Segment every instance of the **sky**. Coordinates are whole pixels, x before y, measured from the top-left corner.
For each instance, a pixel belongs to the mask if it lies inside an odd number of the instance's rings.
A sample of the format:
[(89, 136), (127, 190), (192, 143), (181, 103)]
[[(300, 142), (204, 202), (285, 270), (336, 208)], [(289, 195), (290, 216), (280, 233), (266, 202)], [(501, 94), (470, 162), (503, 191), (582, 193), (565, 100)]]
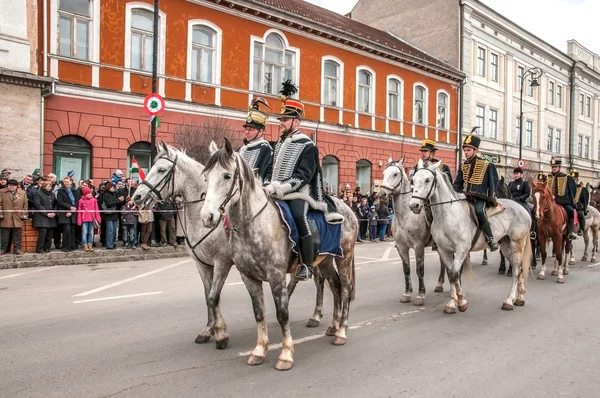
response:
[[(600, 22), (600, 0), (480, 0), (485, 4), (512, 21), (560, 50), (566, 53), (567, 49), (567, 40), (573, 39), (596, 54), (600, 55), (600, 34), (594, 32)], [(349, 12), (357, 2), (356, 0), (305, 0), (309, 2), (342, 14)]]

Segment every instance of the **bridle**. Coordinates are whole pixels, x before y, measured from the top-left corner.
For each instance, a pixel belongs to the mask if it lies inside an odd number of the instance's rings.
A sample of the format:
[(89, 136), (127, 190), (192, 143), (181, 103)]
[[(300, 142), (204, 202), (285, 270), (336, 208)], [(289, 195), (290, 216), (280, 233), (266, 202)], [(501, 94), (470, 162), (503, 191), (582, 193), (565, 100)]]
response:
[[(546, 215), (552, 210), (552, 206), (554, 203), (553, 201), (548, 199), (549, 198), (545, 198), (547, 203), (548, 201), (549, 203), (549, 205), (542, 209), (541, 214), (541, 215), (538, 219), (536, 215), (536, 219), (538, 220), (542, 220), (551, 219), (547, 216)], [(540, 196), (543, 195), (546, 197), (545, 192), (536, 192), (541, 194), (540, 195)], [(534, 207), (536, 206), (534, 203)]]
[(396, 192), (396, 190), (402, 183), (404, 179), (404, 176), (400, 167), (397, 163), (389, 163), (385, 170), (384, 171), (388, 169), (390, 167), (395, 167), (399, 169), (400, 171), (401, 177), (395, 186), (391, 188), (384, 184), (380, 185), (380, 188), (383, 189), (389, 190), (392, 195), (403, 195), (408, 194), (413, 192), (412, 187), (409, 191), (403, 192)]
[[(176, 154), (173, 160), (166, 155), (161, 155), (157, 160), (163, 159), (173, 164), (168, 171), (159, 181), (156, 185), (153, 185), (146, 180), (147, 179), (142, 180), (142, 185), (143, 185), (149, 188), (159, 202), (163, 202), (164, 200), (161, 195), (160, 191), (171, 186), (171, 193), (169, 196), (169, 198), (173, 197), (174, 193), (175, 186), (174, 175), (175, 168), (177, 164), (178, 158)], [(204, 200), (204, 194), (202, 194), (202, 198), (196, 202)]]
[(430, 202), (430, 197), (433, 191), (437, 185), (437, 171), (426, 168), (422, 168), (417, 170), (413, 176), (414, 177), (418, 172), (422, 171), (426, 171), (432, 174), (433, 178), (433, 182), (430, 187), (429, 191), (427, 193), (424, 197), (420, 196), (417, 196), (413, 194), (412, 198), (422, 200), (424, 207), (431, 207), (439, 205), (447, 204), (451, 204), (455, 202), (459, 202), (467, 199), (458, 199), (454, 198), (448, 201), (433, 203)]

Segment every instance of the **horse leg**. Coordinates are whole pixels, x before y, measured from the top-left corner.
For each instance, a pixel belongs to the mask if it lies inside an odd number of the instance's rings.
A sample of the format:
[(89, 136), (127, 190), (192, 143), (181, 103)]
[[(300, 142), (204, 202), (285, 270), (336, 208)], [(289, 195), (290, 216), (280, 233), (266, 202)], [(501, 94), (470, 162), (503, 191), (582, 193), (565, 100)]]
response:
[(426, 290), (424, 282), (424, 247), (415, 248), (416, 272), (418, 277), (419, 283), (419, 292), (413, 303), (416, 306), (420, 306), (424, 305)]
[(531, 269), (536, 269), (537, 265), (537, 256), (539, 252), (538, 248), (536, 247), (538, 246), (537, 239), (530, 241), (531, 251), (532, 249), (531, 262), (531, 266), (530, 264)]
[(262, 282), (248, 278), (242, 274), (241, 277), (250, 295), (257, 328), (257, 345), (253, 350), (247, 361), (247, 365), (259, 365), (264, 362), (268, 349), (269, 344), (267, 324), (265, 317), (265, 311), (264, 296)]
[[(520, 259), (517, 250), (519, 250), (513, 242), (509, 240), (510, 241), (503, 241), (500, 245), (502, 253), (506, 255), (510, 265), (515, 264), (520, 264)], [(513, 310), (513, 305), (515, 301), (517, 293), (517, 283), (519, 272), (517, 268), (512, 276), (513, 280), (509, 294), (507, 298), (504, 302), (501, 308), (504, 310)]]
[[(573, 245), (572, 241), (568, 240), (567, 241), (565, 245), (565, 254), (566, 252), (565, 259), (568, 258), (570, 259), (573, 258)], [(565, 261), (563, 269), (563, 275), (569, 275), (569, 268), (568, 268), (571, 263), (569, 259), (569, 261)]]
[[(208, 309), (208, 300), (212, 282), (213, 278), (213, 274), (214, 268), (205, 266), (198, 262), (196, 262), (196, 266), (201, 278), (203, 285), (204, 285), (205, 301), (207, 308), (207, 314), (208, 318), (206, 327), (199, 333), (194, 342), (198, 344), (203, 344), (208, 342), (211, 338), (214, 332), (212, 325), (214, 325), (214, 321), (212, 316), (213, 312)], [(220, 310), (217, 305), (216, 311), (220, 314)]]
[[(312, 328), (317, 327), (320, 323), (323, 316), (323, 299), (324, 287), (325, 279), (321, 270), (324, 260), (319, 266), (315, 268), (313, 276), (316, 289), (316, 299), (315, 306), (313, 314), (305, 326)], [(288, 293), (288, 298), (290, 297)]]
[(446, 267), (441, 257), (440, 258), (440, 272), (438, 278), (438, 282), (434, 290), (434, 292), (440, 293), (443, 292), (443, 286), (445, 282), (445, 279)]
[(334, 308), (332, 321), (325, 333), (328, 336), (334, 336), (339, 329), (342, 319), (341, 288), (340, 279), (333, 262), (333, 258), (326, 258), (318, 267), (321, 272), (322, 278), (327, 280), (333, 295)]
[(226, 325), (225, 321), (217, 309), (219, 305), (221, 291), (231, 268), (233, 264), (219, 263), (215, 267), (212, 286), (208, 298), (208, 309), (212, 312), (213, 322), (214, 320), (213, 328), (215, 336), (217, 349), (223, 349), (227, 347), (229, 340), (229, 336), (226, 331)]
[(269, 282), (274, 300), (275, 304), (277, 320), (280, 325), (282, 333), (282, 350), (275, 366), (276, 369), (282, 371), (291, 369), (293, 365), (293, 352), (294, 352), (292, 335), (291, 334), (289, 322), (289, 304), (285, 282), (285, 274), (283, 271), (280, 276), (276, 276)]
[(464, 293), (460, 287), (459, 282), (461, 275), (462, 262), (459, 262), (458, 258), (466, 258), (468, 254), (462, 256), (458, 253), (454, 254), (441, 250), (438, 246), (438, 252), (444, 263), (445, 264), (449, 264), (447, 271), (450, 287), (450, 299), (446, 304), (444, 311), (447, 314), (454, 314), (456, 311), (458, 300), (458, 293), (461, 292), (461, 299), (466, 303), (464, 299)]
[(590, 260), (590, 262), (595, 262), (596, 260), (596, 255), (598, 251), (598, 237), (599, 231), (597, 227), (592, 226), (591, 228), (592, 232), (592, 252)]
[[(503, 275), (506, 271), (505, 257), (503, 253), (501, 251), (501, 256), (500, 265), (498, 270), (498, 274)], [(485, 253), (485, 249), (484, 252)], [(485, 256), (485, 254), (483, 255)]]
[[(587, 261), (588, 257), (588, 253), (590, 240), (589, 237), (588, 230), (584, 230), (583, 233), (584, 245), (585, 243), (584, 249), (584, 253), (581, 259), (581, 261)], [(574, 264), (574, 262), (570, 264)]]
[(483, 265), (488, 265), (488, 262), (487, 249), (484, 249), (482, 264)]
[(344, 345), (347, 339), (348, 321), (349, 318), (350, 304), (354, 296), (353, 291), (355, 287), (354, 256), (353, 252), (343, 259), (339, 267), (339, 274), (341, 293), (342, 315), (341, 324), (338, 330), (335, 334), (335, 337), (333, 341), (333, 345)]
[(538, 231), (539, 249), (541, 256), (541, 262), (540, 271), (537, 277), (537, 279), (541, 280), (545, 280), (546, 274), (545, 276), (546, 268), (547, 248), (546, 239), (547, 239), (545, 235), (540, 234), (541, 230), (539, 228)]
[(413, 291), (412, 283), (411, 278), (410, 259), (409, 252), (409, 248), (405, 247), (398, 247), (397, 249), (402, 261), (403, 268), (405, 279), (405, 293), (401, 296), (400, 301), (402, 303), (409, 303), (411, 300), (411, 295)]

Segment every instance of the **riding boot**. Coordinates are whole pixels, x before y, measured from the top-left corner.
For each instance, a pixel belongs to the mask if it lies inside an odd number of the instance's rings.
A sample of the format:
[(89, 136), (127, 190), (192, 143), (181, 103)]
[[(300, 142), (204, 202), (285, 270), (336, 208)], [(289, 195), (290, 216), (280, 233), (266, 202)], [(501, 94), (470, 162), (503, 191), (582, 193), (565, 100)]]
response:
[(568, 219), (567, 225), (568, 237), (569, 240), (576, 240), (577, 238), (576, 234), (572, 231), (574, 231), (574, 219)]
[(493, 236), (490, 224), (488, 222), (486, 223), (481, 225), (481, 229), (484, 234), (489, 248), (491, 252), (497, 251), (499, 249), (499, 245), (498, 244), (495, 240)]
[(577, 234), (579, 236), (583, 236), (583, 232), (584, 234), (586, 224), (585, 215), (583, 211), (577, 214), (580, 215), (579, 220), (579, 230)]
[(315, 251), (313, 246), (313, 239), (312, 235), (308, 235), (300, 238), (300, 257), (301, 255), (300, 264), (298, 270), (295, 276), (296, 280), (303, 281), (308, 280), (312, 278), (313, 270), (313, 263), (315, 255)]

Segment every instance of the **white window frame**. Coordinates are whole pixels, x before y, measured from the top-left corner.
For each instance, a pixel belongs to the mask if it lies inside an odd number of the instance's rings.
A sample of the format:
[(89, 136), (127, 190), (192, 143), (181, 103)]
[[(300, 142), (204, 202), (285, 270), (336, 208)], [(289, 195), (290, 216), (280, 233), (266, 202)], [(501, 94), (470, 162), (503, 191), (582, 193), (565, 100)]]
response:
[[(323, 56), (321, 60), (321, 104), (326, 107), (333, 108), (338, 108), (343, 109), (344, 89), (344, 63), (339, 58), (332, 56)], [(337, 94), (336, 107), (325, 103), (325, 63), (329, 61), (337, 64), (339, 73), (338, 82)]]
[[(499, 54), (492, 52), (490, 52), (490, 80), (493, 82), (498, 83), (499, 81), (499, 64), (500, 58)], [(494, 65), (494, 57), (496, 62)]]
[(584, 107), (585, 95), (582, 93), (580, 93), (579, 98), (580, 111), (580, 115), (583, 116), (584, 114)]
[(519, 144), (520, 140), (521, 132), (521, 118), (517, 116), (516, 120), (515, 129), (516, 136), (515, 141), (516, 144)]
[(591, 117), (591, 98), (590, 96), (586, 96), (586, 101), (585, 105), (586, 109), (586, 117), (589, 118)]
[(555, 142), (554, 143), (554, 152), (557, 153), (561, 153), (562, 139), (562, 130), (558, 129), (555, 129), (555, 133), (554, 138)]
[[(58, 32), (58, 52), (60, 56), (85, 61), (89, 61), (92, 57), (92, 51), (93, 41), (92, 36), (94, 17), (93, 4), (94, 0), (88, 0), (89, 17), (82, 16), (68, 11), (64, 11), (60, 10), (60, 0), (57, 7), (59, 25)], [(71, 53), (67, 55), (60, 54), (60, 25), (61, 15), (70, 18), (73, 22), (70, 33), (71, 45)], [(88, 27), (87, 54), (85, 58), (77, 58), (77, 21), (87, 21)]]
[[(284, 52), (289, 51), (295, 53), (295, 64), (293, 72), (294, 78), (294, 83), (298, 90), (298, 91), (294, 98), (300, 98), (300, 62), (301, 58), (300, 56), (301, 52), (299, 48), (290, 46), (287, 36), (281, 31), (277, 29), (268, 29), (262, 37), (256, 36), (251, 36), (250, 41), (250, 47), (249, 84), (248, 86), (250, 91), (249, 96), (249, 102), (251, 101), (254, 93), (258, 93), (270, 96), (279, 96), (275, 94), (265, 93), (261, 90), (257, 90), (254, 86), (254, 49), (255, 43), (259, 43), (265, 46), (267, 37), (271, 34), (277, 34), (284, 43)], [(277, 85), (277, 93), (281, 86), (281, 81)]]
[[(404, 116), (403, 112), (404, 108), (404, 80), (397, 75), (387, 75), (386, 92), (386, 118), (393, 120), (404, 120)], [(398, 118), (390, 118), (390, 103), (389, 99), (390, 93), (390, 84), (391, 80), (395, 80), (399, 83), (398, 102)]]
[(582, 157), (583, 153), (583, 136), (582, 134), (578, 134), (578, 138), (577, 151), (579, 157)]
[(532, 97), (534, 97), (534, 88), (532, 85), (532, 77), (533, 76), (529, 75), (526, 80), (527, 96)]
[[(199, 19), (188, 20), (187, 49), (186, 74), (186, 88), (185, 101), (192, 101), (192, 84), (207, 85), (215, 85), (215, 105), (221, 105), (221, 77), (222, 55), (222, 30), (215, 24), (207, 20)], [(193, 32), (193, 28), (198, 26), (199, 27), (205, 27), (214, 31), (215, 32), (213, 40), (214, 46), (213, 69), (213, 81), (208, 83), (192, 80), (192, 68)]]
[[(486, 107), (482, 105), (476, 104), (475, 115), (475, 125), (481, 128), (481, 135), (485, 137), (486, 127), (485, 129), (486, 121), (486, 116), (485, 118), (486, 111)], [(483, 114), (481, 115), (477, 114), (479, 110), (483, 110)]]
[[(365, 65), (361, 65), (356, 68), (356, 81), (355, 109), (357, 113), (366, 114), (370, 114), (374, 115), (376, 108), (376, 93), (375, 95), (376, 87), (376, 75), (375, 71), (371, 68)], [(359, 109), (359, 88), (360, 90), (359, 81), (359, 76), (361, 71), (365, 71), (371, 74), (372, 81), (371, 82), (371, 86), (369, 102), (370, 106), (368, 111), (363, 111)]]
[(525, 72), (525, 68), (522, 66), (517, 66), (517, 71), (516, 75), (517, 79), (517, 92), (520, 92), (522, 88), (522, 84), (525, 82), (522, 82), (522, 77)]
[(548, 129), (547, 141), (547, 145), (546, 149), (550, 152), (553, 152), (554, 144), (554, 129), (552, 126), (548, 126), (547, 131)]
[(589, 159), (590, 142), (590, 138), (589, 136), (585, 136), (584, 139), (583, 152), (584, 150), (584, 157), (585, 159)]
[[(533, 139), (534, 121), (530, 119), (526, 119), (526, 130), (524, 146), (531, 148), (533, 147)], [(531, 128), (528, 127), (532, 126), (531, 127)]]
[[(493, 139), (497, 139), (498, 129), (498, 111), (499, 110), (490, 108), (489, 111), (489, 138)], [(493, 119), (492, 116), (496, 116)]]
[[(450, 102), (450, 94), (446, 91), (441, 89), (436, 91), (436, 126), (438, 129), (449, 130), (451, 105)], [(439, 125), (439, 111), (440, 105), (439, 98), (440, 94), (446, 95), (446, 102), (445, 119), (443, 127)]]
[[(420, 82), (413, 83), (413, 124), (428, 126), (428, 113), (429, 93), (429, 89), (424, 83)], [(418, 86), (424, 89), (423, 108), (423, 122), (419, 123), (417, 120), (417, 112), (415, 111), (416, 107), (416, 90)]]
[[(486, 64), (487, 50), (483, 47), (477, 46), (477, 65), (477, 75), (481, 77), (486, 77)], [(481, 52), (483, 52), (483, 58), (480, 57)]]
[[(131, 2), (126, 3), (125, 26), (124, 66), (125, 70), (123, 74), (123, 91), (131, 92), (130, 81), (130, 73), (143, 74), (151, 74), (151, 72), (136, 70), (131, 70), (131, 34), (132, 14), (133, 10), (138, 9), (154, 12), (153, 6), (149, 4), (140, 2)], [(159, 94), (164, 95), (164, 82), (165, 66), (166, 44), (166, 15), (163, 11), (159, 10), (159, 25), (158, 48), (158, 75), (164, 75), (159, 80)]]
[(554, 105), (555, 103), (554, 99), (555, 87), (555, 83), (551, 81), (549, 81), (548, 84), (549, 85), (548, 90), (549, 90), (548, 101), (549, 105)]
[(563, 90), (563, 86), (559, 84), (556, 85), (557, 95), (556, 107), (560, 109), (562, 109), (562, 100)]

